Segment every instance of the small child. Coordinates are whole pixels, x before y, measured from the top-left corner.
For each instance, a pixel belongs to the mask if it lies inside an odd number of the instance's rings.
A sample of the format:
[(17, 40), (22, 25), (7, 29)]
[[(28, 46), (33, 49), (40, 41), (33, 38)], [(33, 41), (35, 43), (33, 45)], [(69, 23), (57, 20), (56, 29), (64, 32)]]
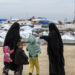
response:
[(40, 75), (39, 74), (40, 69), (39, 71), (39, 65), (38, 54), (41, 54), (41, 50), (40, 46), (36, 43), (36, 40), (34, 36), (32, 35), (30, 35), (29, 38), (29, 44), (27, 46), (26, 50), (29, 51), (29, 58), (30, 64), (29, 75), (32, 75), (34, 67), (35, 65), (36, 69), (36, 75)]
[(14, 51), (15, 50), (10, 50), (8, 46), (4, 46), (3, 48), (4, 54), (4, 64), (5, 66), (3, 70), (3, 75), (8, 75), (9, 68), (9, 64), (12, 62), (12, 58), (11, 60), (10, 56)]
[(17, 66), (17, 70), (16, 75), (22, 75), (23, 67), (24, 63), (25, 65), (28, 64), (29, 64), (27, 55), (25, 53), (23, 49), (23, 44), (24, 43), (20, 42), (16, 45), (18, 45), (18, 49), (16, 50), (15, 57), (15, 63)]

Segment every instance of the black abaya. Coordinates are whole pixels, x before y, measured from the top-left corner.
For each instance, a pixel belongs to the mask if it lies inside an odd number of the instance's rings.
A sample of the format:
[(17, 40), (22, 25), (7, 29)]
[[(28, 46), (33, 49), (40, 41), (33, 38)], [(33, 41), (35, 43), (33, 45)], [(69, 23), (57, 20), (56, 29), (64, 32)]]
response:
[(19, 32), (20, 26), (18, 23), (14, 23), (9, 30), (7, 34), (4, 42), (4, 46), (9, 46), (10, 50), (13, 49), (15, 50), (15, 52), (14, 52), (11, 56), (12, 61), (13, 60), (12, 64), (11, 62), (9, 66), (11, 67), (8, 67), (12, 70), (16, 71), (17, 67), (17, 65), (15, 65), (14, 61), (15, 59), (15, 53), (16, 52), (17, 48), (17, 43), (20, 42), (20, 36)]
[(61, 37), (59, 32), (56, 26), (54, 25), (56, 24), (51, 23), (49, 26), (49, 35), (47, 36), (42, 36), (41, 39), (45, 39), (47, 41), (48, 45), (48, 50), (47, 48), (49, 59), (49, 64), (50, 62), (49, 67), (49, 75), (65, 75), (64, 66), (64, 62), (63, 49), (63, 45)]

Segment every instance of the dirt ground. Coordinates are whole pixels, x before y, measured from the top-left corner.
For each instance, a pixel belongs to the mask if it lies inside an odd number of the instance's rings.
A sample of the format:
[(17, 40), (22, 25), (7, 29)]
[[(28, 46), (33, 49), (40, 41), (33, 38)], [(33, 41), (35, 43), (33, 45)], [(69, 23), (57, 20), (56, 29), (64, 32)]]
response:
[[(75, 75), (75, 46), (73, 45), (74, 46), (70, 45), (65, 45), (64, 47), (64, 51), (65, 63), (65, 67), (66, 75)], [(40, 75), (49, 75), (49, 71), (48, 73), (49, 69), (49, 66), (47, 52), (47, 47), (48, 46), (45, 45), (41, 46), (42, 52), (42, 53), (39, 57), (40, 71)], [(0, 75), (2, 75), (3, 63), (3, 55), (2, 46), (0, 49)], [(23, 75), (28, 75), (29, 67), (29, 65), (26, 65), (24, 66)], [(9, 71), (9, 75), (13, 75), (15, 74), (11, 71)], [(33, 75), (36, 75), (36, 71), (35, 69)], [(24, 48), (25, 50), (25, 47)], [(26, 53), (27, 53), (27, 52), (26, 51)]]

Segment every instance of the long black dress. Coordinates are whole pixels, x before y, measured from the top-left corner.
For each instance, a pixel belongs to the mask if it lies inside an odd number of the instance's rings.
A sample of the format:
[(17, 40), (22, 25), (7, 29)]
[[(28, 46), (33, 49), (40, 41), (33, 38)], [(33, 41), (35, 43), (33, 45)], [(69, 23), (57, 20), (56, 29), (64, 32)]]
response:
[(12, 49), (16, 50), (15, 51), (11, 56), (11, 59), (14, 61), (8, 65), (11, 70), (16, 71), (17, 67), (18, 66), (14, 63), (15, 59), (15, 53), (17, 49), (18, 47), (17, 48), (17, 43), (20, 42), (20, 36), (19, 32), (20, 26), (18, 23), (14, 23), (9, 30), (7, 34), (4, 42), (4, 46), (9, 46), (10, 50)]
[(49, 26), (49, 31), (50, 31), (48, 36), (42, 36), (41, 39), (45, 39), (47, 41), (48, 45), (47, 52), (48, 50), (49, 62), (49, 75), (65, 75), (64, 66), (64, 62), (63, 49), (63, 45), (61, 37), (59, 32), (56, 26), (54, 25), (56, 24), (51, 23)]

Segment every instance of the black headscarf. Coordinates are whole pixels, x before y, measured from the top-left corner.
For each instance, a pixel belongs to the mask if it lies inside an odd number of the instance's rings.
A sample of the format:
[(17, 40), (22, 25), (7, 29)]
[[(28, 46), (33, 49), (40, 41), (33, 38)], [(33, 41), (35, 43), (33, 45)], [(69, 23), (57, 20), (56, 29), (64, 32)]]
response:
[(14, 23), (10, 28), (8, 32), (7, 33), (4, 43), (4, 46), (9, 46), (10, 50), (12, 49), (16, 50), (15, 51), (11, 56), (11, 57), (13, 61), (11, 64), (10, 62), (10, 69), (15, 70), (16, 68), (16, 66), (14, 62), (15, 56), (15, 53), (17, 49), (18, 47), (17, 48), (17, 43), (20, 42), (20, 33), (19, 35), (20, 25), (18, 23)]
[(58, 29), (54, 23), (51, 23), (49, 26), (49, 35), (51, 31), (55, 31), (57, 36), (58, 36), (58, 38), (62, 45), (63, 47), (63, 44), (60, 33)]
[(17, 42), (21, 41), (20, 40), (20, 36), (19, 32), (20, 26), (18, 23), (14, 23), (11, 27), (7, 33), (4, 43), (4, 46), (6, 46), (6, 45), (10, 47), (10, 49), (16, 49), (16, 48), (17, 44), (16, 46)]

